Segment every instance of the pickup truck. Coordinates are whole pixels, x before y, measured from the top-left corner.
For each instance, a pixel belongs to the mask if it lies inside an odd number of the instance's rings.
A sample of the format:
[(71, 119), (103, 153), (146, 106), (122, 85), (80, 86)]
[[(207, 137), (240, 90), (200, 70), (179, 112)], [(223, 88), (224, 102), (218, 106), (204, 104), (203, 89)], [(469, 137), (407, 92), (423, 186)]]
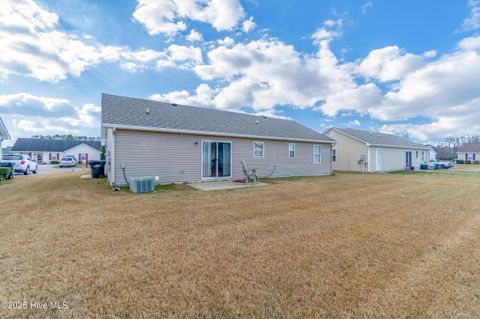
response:
[(23, 154), (4, 154), (0, 163), (12, 163), (13, 165), (14, 172), (19, 172), (24, 174), (25, 175), (29, 175), (31, 171), (34, 174), (38, 173), (38, 166), (36, 161)]

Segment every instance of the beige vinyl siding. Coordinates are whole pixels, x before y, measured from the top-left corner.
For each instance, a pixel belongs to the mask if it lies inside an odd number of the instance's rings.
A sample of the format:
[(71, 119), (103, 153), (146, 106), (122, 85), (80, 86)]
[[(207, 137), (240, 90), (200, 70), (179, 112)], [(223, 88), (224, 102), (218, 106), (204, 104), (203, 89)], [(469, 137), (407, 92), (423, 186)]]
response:
[(362, 166), (358, 162), (360, 155), (365, 155), (366, 159), (368, 155), (368, 149), (365, 143), (357, 140), (337, 131), (333, 131), (335, 135), (331, 135), (332, 130), (326, 131), (326, 135), (333, 139), (337, 142), (333, 147), (336, 151), (336, 160), (333, 164), (333, 171), (349, 171), (362, 172)]
[[(115, 130), (114, 157), (115, 182), (119, 185), (125, 184), (121, 167), (122, 163), (126, 165), (127, 178), (131, 176), (159, 176), (159, 183), (194, 181), (201, 181), (201, 142), (206, 140), (232, 142), (232, 178), (244, 178), (239, 160), (244, 159), (249, 168), (257, 168), (260, 177), (272, 174), (271, 177), (290, 176), (331, 175), (331, 144), (317, 144), (321, 146), (322, 163), (313, 163), (313, 147), (314, 143), (296, 142), (296, 155), (294, 159), (288, 158), (288, 144), (293, 142), (255, 139), (189, 135), (185, 134), (162, 133), (120, 130)], [(253, 141), (265, 142), (264, 158), (254, 158)]]
[[(428, 163), (429, 158), (429, 154), (427, 149), (423, 150), (424, 152), (424, 161), (422, 161), (422, 150), (412, 149), (395, 148), (381, 147), (376, 147), (372, 146), (371, 149), (371, 172), (386, 172), (391, 171), (404, 170), (406, 166), (406, 152), (411, 150), (412, 154), (412, 164), (417, 171), (420, 167), (420, 164), (424, 163)], [(381, 151), (381, 168), (380, 171), (377, 167), (377, 150)], [(416, 158), (416, 151), (418, 151), (418, 158)]]
[(468, 154), (468, 160), (474, 161), (473, 160), (473, 154), (475, 154), (475, 161), (480, 161), (480, 153), (476, 152), (458, 152), (457, 154), (457, 158), (460, 160), (467, 160), (466, 158), (466, 154)]

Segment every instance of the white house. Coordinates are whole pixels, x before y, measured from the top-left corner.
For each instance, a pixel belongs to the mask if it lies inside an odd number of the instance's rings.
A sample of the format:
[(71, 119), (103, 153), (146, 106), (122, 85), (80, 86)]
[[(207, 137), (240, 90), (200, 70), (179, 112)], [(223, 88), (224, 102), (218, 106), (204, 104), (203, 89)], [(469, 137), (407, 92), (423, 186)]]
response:
[(4, 140), (8, 140), (11, 138), (7, 129), (0, 116), (0, 161), (2, 157), (2, 143)]
[(480, 161), (480, 143), (466, 143), (459, 147), (457, 154), (457, 159), (467, 161)]
[(330, 128), (323, 133), (333, 139), (337, 142), (332, 149), (332, 153), (333, 169), (337, 171), (372, 172), (384, 172), (408, 169), (419, 169), (421, 164), (427, 164), (430, 158), (428, 147), (391, 134), (372, 132), (348, 128)]
[(18, 138), (11, 150), (12, 152), (25, 154), (41, 163), (46, 164), (52, 161), (59, 161), (63, 156), (70, 155), (75, 157), (79, 163), (85, 163), (88, 167), (88, 160), (99, 160), (101, 151), (101, 141), (95, 141), (70, 140), (58, 139), (45, 139), (23, 138)]
[(433, 145), (427, 145), (429, 149), (430, 161), (431, 162), (436, 162), (438, 153)]

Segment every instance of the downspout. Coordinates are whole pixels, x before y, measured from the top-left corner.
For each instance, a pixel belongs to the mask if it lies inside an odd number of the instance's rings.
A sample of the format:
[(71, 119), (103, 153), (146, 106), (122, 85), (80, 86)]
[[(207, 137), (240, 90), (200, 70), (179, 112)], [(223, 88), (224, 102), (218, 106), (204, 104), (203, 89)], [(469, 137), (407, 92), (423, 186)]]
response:
[(111, 135), (112, 137), (110, 155), (111, 169), (111, 173), (112, 177), (111, 180), (111, 184), (112, 186), (115, 185), (116, 179), (115, 160), (115, 135), (116, 129), (114, 128), (112, 128)]
[(371, 171), (371, 145), (369, 144), (367, 144), (367, 166), (368, 164), (367, 169), (368, 173), (372, 172)]

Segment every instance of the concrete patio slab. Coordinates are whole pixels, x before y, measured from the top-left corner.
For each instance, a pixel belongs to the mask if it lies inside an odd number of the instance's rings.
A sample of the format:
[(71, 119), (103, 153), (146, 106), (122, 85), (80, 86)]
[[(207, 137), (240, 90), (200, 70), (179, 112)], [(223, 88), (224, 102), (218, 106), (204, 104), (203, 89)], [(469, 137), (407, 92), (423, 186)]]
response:
[(232, 181), (212, 181), (210, 182), (206, 182), (190, 183), (189, 185), (194, 188), (203, 191), (207, 191), (222, 190), (231, 189), (244, 188), (255, 187), (266, 186), (269, 184), (259, 182), (252, 184), (240, 183)]

